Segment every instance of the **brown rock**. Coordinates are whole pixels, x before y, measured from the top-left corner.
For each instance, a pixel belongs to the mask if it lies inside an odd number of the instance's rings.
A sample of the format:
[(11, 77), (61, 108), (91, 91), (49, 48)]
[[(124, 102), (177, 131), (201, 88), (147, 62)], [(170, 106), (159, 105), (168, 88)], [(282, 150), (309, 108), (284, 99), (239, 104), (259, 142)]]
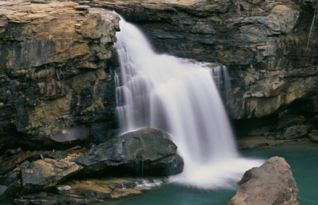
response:
[[(127, 19), (139, 25), (152, 41), (157, 51), (207, 62), (218, 62), (229, 66), (233, 88), (233, 103), (228, 106), (231, 116), (236, 119), (258, 118), (270, 115), (276, 112), (284, 105), (289, 105), (297, 99), (308, 98), (312, 90), (316, 90), (318, 73), (314, 63), (316, 54), (317, 41), (312, 39), (309, 51), (306, 47), (312, 15), (308, 15), (314, 10), (291, 0), (263, 1), (257, 0), (253, 1), (249, 0), (219, 0), (215, 1), (203, 0), (186, 1), (164, 0), (160, 1), (146, 0), (115, 1), (111, 0), (93, 0), (91, 5), (115, 9)], [(306, 12), (307, 15), (299, 15)], [(310, 51), (309, 55), (304, 55)]]
[[(71, 204), (88, 205), (86, 204), (107, 203), (111, 199), (115, 199), (125, 197), (141, 194), (143, 191), (148, 190), (152, 187), (157, 186), (157, 184), (162, 182), (163, 180), (154, 179), (130, 178), (110, 178), (106, 179), (93, 179), (79, 180), (73, 181), (63, 185), (60, 185), (57, 187), (58, 193), (46, 193), (44, 192), (27, 195), (22, 196), (16, 199), (15, 198), (15, 203), (21, 205), (40, 205), (45, 204), (52, 205)], [(147, 185), (142, 183), (147, 182)]]
[[(0, 138), (3, 138), (8, 129), (29, 135), (28, 140), (36, 140), (50, 146), (49, 137), (84, 124), (89, 128), (93, 122), (105, 122), (105, 127), (114, 127), (114, 111), (115, 107), (113, 74), (111, 62), (113, 55), (112, 45), (115, 40), (115, 33), (118, 28), (118, 17), (112, 12), (83, 5), (68, 1), (22, 1), (14, 0), (10, 1), (0, 0), (0, 114)], [(0, 142), (0, 147), (4, 145)]]
[(56, 159), (46, 158), (32, 162), (30, 165), (21, 169), (22, 187), (27, 190), (34, 190), (46, 188), (54, 186), (66, 177), (68, 177), (73, 174), (82, 169), (82, 167), (74, 162), (77, 157), (81, 155), (81, 152), (75, 152), (61, 159)]
[(234, 197), (230, 200), (229, 205), (287, 205), (299, 205), (298, 193), (298, 189), (289, 164), (285, 160), (284, 158), (278, 157), (273, 157), (266, 161), (260, 168), (253, 168), (247, 171), (239, 183), (239, 188), (237, 192)]

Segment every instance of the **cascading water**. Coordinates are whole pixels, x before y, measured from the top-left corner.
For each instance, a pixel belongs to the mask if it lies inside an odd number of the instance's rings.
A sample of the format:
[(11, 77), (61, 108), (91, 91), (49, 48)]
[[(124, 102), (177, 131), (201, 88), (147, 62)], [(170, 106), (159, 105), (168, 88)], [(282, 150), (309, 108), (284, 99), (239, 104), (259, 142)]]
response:
[(139, 29), (121, 18), (120, 23), (121, 31), (117, 33), (117, 39), (116, 48), (119, 56), (120, 66), (120, 75), (116, 75), (116, 82), (117, 110), (123, 133), (146, 127), (150, 127), (163, 130), (168, 132), (178, 147), (179, 154), (183, 157), (185, 164), (184, 170), (182, 174), (172, 178), (173, 181), (204, 188), (224, 187), (239, 179), (244, 171), (261, 163), (259, 161), (240, 158), (236, 148), (233, 135), (227, 115), (212, 76), (211, 69), (205, 64), (182, 59), (167, 55), (162, 55), (155, 53), (145, 37)]

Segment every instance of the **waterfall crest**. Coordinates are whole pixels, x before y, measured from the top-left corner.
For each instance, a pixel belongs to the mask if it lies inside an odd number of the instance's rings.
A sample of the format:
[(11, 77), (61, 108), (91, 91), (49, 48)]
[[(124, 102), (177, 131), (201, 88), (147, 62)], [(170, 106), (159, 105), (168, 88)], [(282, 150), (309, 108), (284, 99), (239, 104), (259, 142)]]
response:
[(116, 76), (116, 90), (117, 110), (122, 132), (129, 132), (144, 127), (150, 127), (163, 130), (171, 134), (172, 139), (178, 147), (179, 154), (183, 157), (185, 163), (184, 172), (180, 175), (170, 178), (176, 182), (204, 188), (225, 187), (238, 180), (244, 171), (254, 166), (258, 166), (260, 162), (256, 160), (248, 160), (240, 157), (235, 144), (234, 138), (226, 112), (213, 77), (211, 68), (206, 64), (155, 53), (151, 46), (141, 31), (135, 26), (121, 18), (120, 23), (121, 31), (117, 33), (117, 42), (115, 46), (119, 55), (120, 71)]

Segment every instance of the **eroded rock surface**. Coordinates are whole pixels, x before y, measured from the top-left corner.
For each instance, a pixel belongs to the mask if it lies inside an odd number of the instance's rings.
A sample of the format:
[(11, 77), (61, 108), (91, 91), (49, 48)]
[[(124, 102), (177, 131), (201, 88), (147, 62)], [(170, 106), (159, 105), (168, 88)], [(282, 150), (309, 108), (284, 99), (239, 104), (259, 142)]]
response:
[(65, 142), (87, 139), (89, 135), (73, 131), (80, 127), (93, 133), (94, 126), (103, 123), (105, 130), (110, 130), (116, 120), (114, 116), (114, 88), (112, 64), (113, 50), (112, 45), (115, 40), (115, 33), (118, 28), (118, 18), (114, 13), (101, 9), (82, 6), (74, 2), (69, 2), (48, 1), (44, 2), (28, 1), (6, 1), (0, 0), (0, 7), (0, 114), (0, 146), (10, 142), (3, 140), (7, 135), (19, 133), (28, 136), (28, 141), (37, 140), (41, 142), (50, 139), (45, 145), (52, 145), (51, 140), (57, 143)]
[(45, 192), (34, 194), (25, 195), (15, 200), (15, 203), (19, 205), (40, 205), (44, 204), (49, 205), (74, 204), (78, 204), (82, 205), (93, 204), (99, 203), (122, 197), (132, 196), (140, 194), (145, 191), (162, 183), (162, 180), (154, 179), (122, 178), (109, 178), (105, 179), (94, 179), (78, 180), (70, 182), (69, 183), (57, 186), (56, 193), (45, 193)]
[[(294, 113), (294, 103), (304, 107), (308, 106), (317, 101), (317, 76), (318, 72), (317, 59), (317, 23), (314, 24), (312, 36), (308, 41), (309, 32), (314, 12), (312, 1), (300, 1), (284, 0), (270, 1), (230, 0), (168, 1), (135, 0), (131, 1), (91, 0), (89, 4), (95, 6), (114, 9), (126, 18), (140, 26), (152, 42), (157, 51), (171, 54), (182, 57), (193, 58), (200, 61), (219, 62), (228, 66), (232, 81), (233, 101), (228, 107), (231, 117), (237, 120), (237, 128), (241, 129), (242, 120), (252, 119), (247, 123), (251, 130), (259, 125), (253, 124), (253, 120), (271, 116), (271, 123), (266, 125), (275, 125), (282, 113), (291, 109), (294, 114), (305, 116), (307, 120), (303, 124), (295, 123), (289, 126), (312, 124), (313, 116), (300, 109)], [(273, 137), (283, 136), (287, 128), (272, 126), (269, 134)], [(318, 110), (316, 109), (311, 113), (318, 117)]]
[(253, 168), (245, 173), (243, 177), (239, 183), (239, 188), (236, 194), (230, 201), (228, 205), (268, 205), (299, 205), (298, 193), (298, 189), (289, 164), (285, 160), (284, 158), (278, 157), (273, 157), (264, 163), (261, 167), (257, 168)]
[(59, 159), (46, 158), (35, 161), (26, 166), (21, 168), (21, 173), (22, 187), (25, 189), (32, 190), (32, 191), (40, 189), (47, 188), (54, 186), (64, 179), (64, 178), (69, 177), (83, 168), (73, 161), (80, 156), (82, 152), (76, 152), (68, 155), (67, 157)]

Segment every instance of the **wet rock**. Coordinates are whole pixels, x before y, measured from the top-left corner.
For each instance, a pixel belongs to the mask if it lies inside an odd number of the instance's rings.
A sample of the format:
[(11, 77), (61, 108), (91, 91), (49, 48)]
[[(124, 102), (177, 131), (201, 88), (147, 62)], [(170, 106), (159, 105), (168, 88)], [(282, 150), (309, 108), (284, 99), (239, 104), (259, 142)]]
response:
[[(69, 184), (71, 190), (63, 191), (63, 194), (68, 195), (75, 195), (80, 196), (84, 198), (93, 198), (92, 196), (97, 199), (112, 199), (125, 197), (133, 195), (141, 194), (145, 190), (147, 190), (156, 185), (160, 180), (151, 180), (127, 178), (113, 178), (111, 179), (93, 179), (74, 181)], [(146, 183), (148, 184), (143, 184)]]
[[(94, 179), (78, 180), (68, 183), (68, 185), (62, 185), (58, 187), (58, 193), (44, 193), (25, 195), (16, 199), (15, 202), (16, 204), (27, 205), (38, 205), (47, 204), (51, 205), (70, 204), (92, 204), (106, 202), (112, 199), (120, 198), (140, 194), (144, 191), (148, 190), (152, 187), (158, 186), (163, 180), (152, 179), (124, 178), (111, 178), (107, 179)], [(59, 187), (63, 187), (62, 189)]]
[(169, 139), (169, 135), (161, 131), (148, 128), (128, 133), (117, 137), (104, 143), (98, 145), (94, 147), (86, 154), (79, 158), (76, 162), (83, 166), (85, 171), (90, 173), (95, 172), (99, 172), (117, 175), (119, 174), (145, 176), (165, 176), (180, 173), (183, 168), (183, 161), (177, 153), (177, 146)]
[(298, 189), (289, 164), (283, 158), (279, 157), (273, 157), (264, 163), (261, 167), (257, 168), (253, 168), (247, 171), (239, 183), (239, 188), (237, 192), (234, 197), (230, 200), (229, 205), (248, 205), (252, 204), (263, 205), (299, 205), (298, 193)]

